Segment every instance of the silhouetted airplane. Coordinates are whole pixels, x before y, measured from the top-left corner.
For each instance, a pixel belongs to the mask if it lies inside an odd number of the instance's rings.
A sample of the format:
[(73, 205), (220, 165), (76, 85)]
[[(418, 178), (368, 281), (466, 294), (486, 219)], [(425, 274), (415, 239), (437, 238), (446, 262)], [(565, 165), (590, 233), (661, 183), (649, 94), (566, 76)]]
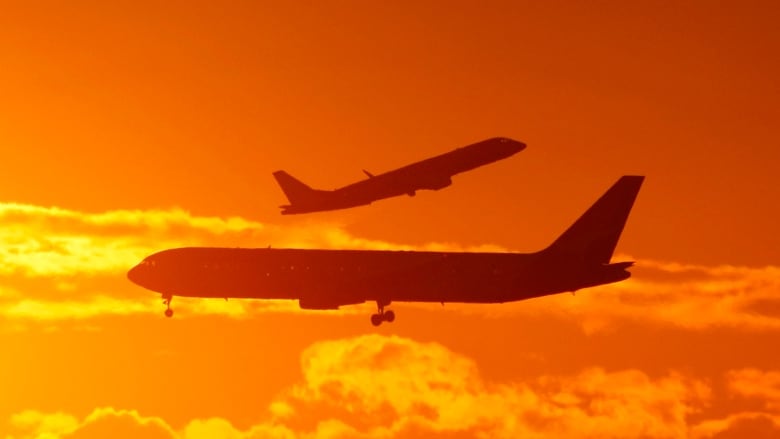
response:
[(634, 262), (609, 262), (644, 177), (640, 176), (623, 176), (568, 229), (546, 249), (532, 254), (300, 249), (180, 248), (161, 251), (148, 257), (128, 272), (128, 279), (141, 286), (162, 293), (169, 318), (173, 313), (170, 307), (172, 297), (294, 299), (305, 309), (336, 309), (340, 306), (375, 301), (379, 311), (370, 318), (374, 325), (394, 321), (395, 313), (384, 308), (392, 302), (428, 302), (499, 303), (527, 299), (620, 281), (631, 276), (627, 270)]
[(291, 204), (280, 206), (283, 214), (296, 214), (341, 209), (370, 204), (374, 201), (405, 194), (413, 197), (418, 189), (438, 190), (450, 186), (452, 176), (498, 160), (506, 158), (524, 149), (526, 145), (521, 142), (506, 138), (494, 138), (477, 143), (391, 171), (376, 176), (364, 170), (367, 179), (330, 191), (313, 189), (282, 170), (274, 172), (273, 175)]

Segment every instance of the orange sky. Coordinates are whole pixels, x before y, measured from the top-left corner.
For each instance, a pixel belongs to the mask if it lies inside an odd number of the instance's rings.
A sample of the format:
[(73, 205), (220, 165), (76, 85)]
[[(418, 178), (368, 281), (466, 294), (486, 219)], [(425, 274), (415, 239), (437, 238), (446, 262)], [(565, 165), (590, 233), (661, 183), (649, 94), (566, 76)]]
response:
[[(161, 437), (165, 438), (360, 437), (618, 437), (689, 438), (771, 437), (780, 433), (780, 301), (779, 183), (780, 9), (774, 2), (390, 2), (229, 2), (40, 2), (5, 4), (0, 19), (0, 433), (0, 438)], [(186, 245), (535, 251), (547, 245), (623, 173), (647, 175), (617, 252), (639, 261), (630, 281), (577, 293), (499, 306), (394, 304), (396, 323), (370, 327), (371, 304), (330, 312), (301, 312), (293, 302), (174, 300), (177, 318), (165, 319), (159, 297), (127, 282), (125, 270), (158, 249)], [(527, 142), (529, 148), (511, 158), (455, 177), (452, 187), (345, 211), (282, 218), (276, 206), (287, 202), (270, 174), (282, 168), (313, 186), (328, 190), (363, 178), (362, 169), (378, 173), (496, 135)]]

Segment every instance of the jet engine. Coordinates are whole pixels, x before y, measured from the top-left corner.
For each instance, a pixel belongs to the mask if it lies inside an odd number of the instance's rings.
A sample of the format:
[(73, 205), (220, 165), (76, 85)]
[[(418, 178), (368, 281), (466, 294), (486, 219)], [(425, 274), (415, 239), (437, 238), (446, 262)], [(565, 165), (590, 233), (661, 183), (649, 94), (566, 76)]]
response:
[(345, 305), (351, 305), (365, 302), (362, 300), (334, 300), (333, 298), (321, 297), (301, 297), (299, 300), (299, 306), (301, 309), (316, 310), (334, 310), (339, 309), (340, 306)]
[(443, 177), (440, 177), (428, 179), (423, 181), (420, 188), (422, 189), (437, 190), (450, 186), (452, 182), (451, 178), (447, 176)]

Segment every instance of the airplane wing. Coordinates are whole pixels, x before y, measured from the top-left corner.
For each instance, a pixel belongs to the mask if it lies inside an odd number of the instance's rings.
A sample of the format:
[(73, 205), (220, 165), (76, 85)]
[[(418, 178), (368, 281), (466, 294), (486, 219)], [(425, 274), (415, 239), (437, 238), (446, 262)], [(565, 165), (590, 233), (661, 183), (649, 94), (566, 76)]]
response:
[(335, 310), (342, 306), (359, 304), (365, 302), (365, 300), (341, 298), (336, 298), (325, 295), (310, 295), (299, 298), (299, 306), (301, 309), (314, 310)]

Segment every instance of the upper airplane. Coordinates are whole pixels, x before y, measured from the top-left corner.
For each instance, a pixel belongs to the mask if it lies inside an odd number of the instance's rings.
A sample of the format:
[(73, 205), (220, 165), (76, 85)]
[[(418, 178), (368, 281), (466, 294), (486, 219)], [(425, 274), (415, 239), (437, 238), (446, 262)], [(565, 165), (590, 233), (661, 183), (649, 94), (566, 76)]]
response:
[(164, 250), (149, 256), (128, 272), (128, 279), (142, 287), (162, 293), (167, 317), (173, 315), (170, 305), (172, 297), (289, 299), (298, 300), (302, 309), (337, 309), (341, 306), (375, 301), (379, 311), (370, 318), (374, 325), (395, 320), (394, 311), (384, 309), (392, 302), (424, 302), (503, 303), (570, 291), (620, 281), (631, 276), (627, 270), (634, 262), (609, 262), (644, 178), (640, 176), (623, 176), (556, 240), (544, 250), (531, 254), (354, 250), (203, 248), (193, 247)]
[(282, 170), (274, 172), (274, 177), (291, 204), (280, 206), (283, 214), (297, 214), (342, 209), (371, 204), (373, 201), (405, 194), (413, 197), (418, 189), (438, 190), (450, 185), (452, 176), (498, 160), (506, 158), (524, 149), (526, 144), (511, 139), (498, 137), (470, 145), (375, 176), (364, 169), (367, 179), (331, 191), (313, 189)]

